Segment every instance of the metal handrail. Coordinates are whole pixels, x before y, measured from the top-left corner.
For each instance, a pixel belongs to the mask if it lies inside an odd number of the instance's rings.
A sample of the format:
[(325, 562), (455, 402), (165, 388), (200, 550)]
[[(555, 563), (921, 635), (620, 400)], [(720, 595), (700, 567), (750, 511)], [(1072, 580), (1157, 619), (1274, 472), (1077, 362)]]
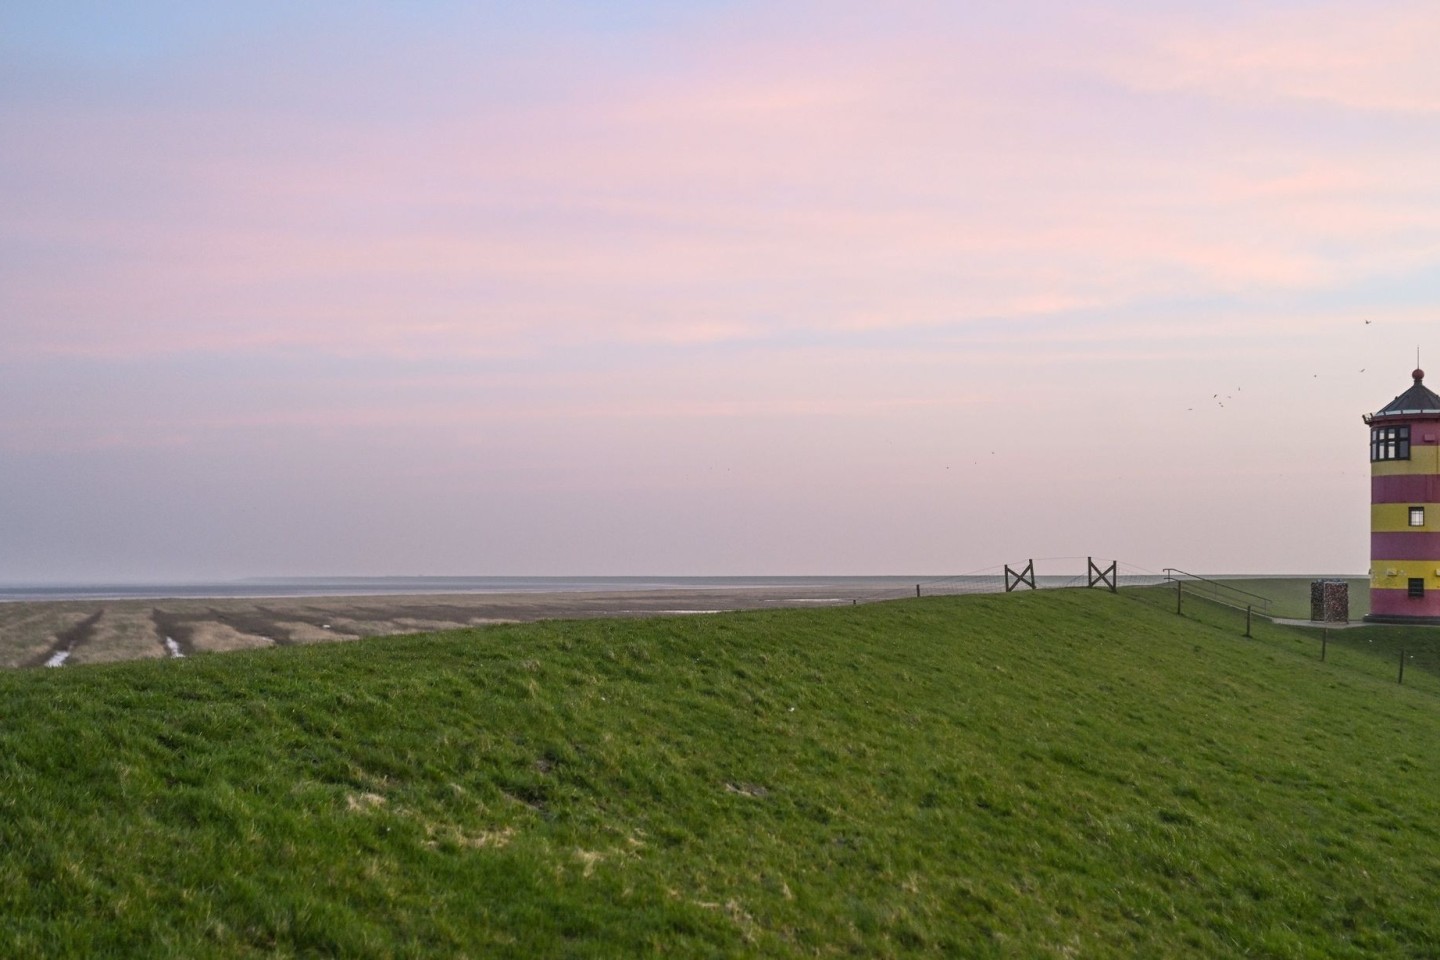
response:
[(1167, 581), (1180, 579), (1172, 575), (1179, 574), (1189, 580), (1207, 584), (1214, 590), (1217, 602), (1225, 602), (1219, 598), (1219, 591), (1223, 590), (1259, 601), (1262, 614), (1268, 617), (1271, 599), (1236, 587), (1178, 569), (1166, 567), (1162, 569)]

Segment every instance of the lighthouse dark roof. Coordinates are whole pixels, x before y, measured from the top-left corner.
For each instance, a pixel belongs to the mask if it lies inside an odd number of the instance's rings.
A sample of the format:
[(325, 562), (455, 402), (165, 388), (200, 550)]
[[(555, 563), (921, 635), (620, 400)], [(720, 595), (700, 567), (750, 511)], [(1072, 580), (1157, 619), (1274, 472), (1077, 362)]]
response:
[(1374, 418), (1419, 415), (1440, 415), (1440, 396), (1423, 385), (1424, 370), (1416, 369), (1412, 374), (1414, 384), (1379, 411), (1373, 415)]

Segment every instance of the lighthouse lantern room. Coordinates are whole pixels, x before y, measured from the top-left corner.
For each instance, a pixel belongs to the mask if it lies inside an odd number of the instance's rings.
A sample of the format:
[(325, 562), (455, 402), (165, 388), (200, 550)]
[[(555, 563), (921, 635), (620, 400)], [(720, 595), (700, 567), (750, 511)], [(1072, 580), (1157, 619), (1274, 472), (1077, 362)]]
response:
[(1371, 489), (1370, 613), (1365, 619), (1371, 622), (1440, 624), (1440, 396), (1423, 385), (1423, 370), (1413, 371), (1413, 385), (1378, 412), (1364, 415), (1370, 430)]

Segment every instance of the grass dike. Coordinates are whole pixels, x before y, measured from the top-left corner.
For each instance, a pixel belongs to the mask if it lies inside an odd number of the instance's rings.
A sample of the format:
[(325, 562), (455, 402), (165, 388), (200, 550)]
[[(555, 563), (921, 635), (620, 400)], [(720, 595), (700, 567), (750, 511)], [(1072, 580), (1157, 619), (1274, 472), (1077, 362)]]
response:
[(1229, 612), (1195, 604), (1179, 617), (1165, 592), (1059, 590), (1025, 594), (914, 599), (851, 607), (632, 620), (559, 621), (0, 675), (0, 772), (0, 954), (7, 956), (510, 956), (1415, 957), (1440, 955), (1440, 922), (1430, 894), (1439, 878), (1440, 683), (1422, 667), (1401, 686), (1358, 644), (1319, 660), (1309, 635), (1262, 624), (1244, 639)]

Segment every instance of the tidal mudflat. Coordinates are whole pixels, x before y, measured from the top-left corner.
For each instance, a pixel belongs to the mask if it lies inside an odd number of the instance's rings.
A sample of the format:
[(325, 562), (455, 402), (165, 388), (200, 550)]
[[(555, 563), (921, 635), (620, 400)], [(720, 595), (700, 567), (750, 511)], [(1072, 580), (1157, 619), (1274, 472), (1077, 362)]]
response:
[(872, 589), (836, 589), (833, 585), (812, 590), (792, 587), (637, 591), (578, 593), (459, 594), (264, 598), (20, 601), (0, 604), (0, 667), (65, 666), (136, 659), (155, 659), (271, 646), (341, 641), (362, 637), (436, 631), (535, 620), (701, 614), (732, 610), (835, 604), (871, 599)]

